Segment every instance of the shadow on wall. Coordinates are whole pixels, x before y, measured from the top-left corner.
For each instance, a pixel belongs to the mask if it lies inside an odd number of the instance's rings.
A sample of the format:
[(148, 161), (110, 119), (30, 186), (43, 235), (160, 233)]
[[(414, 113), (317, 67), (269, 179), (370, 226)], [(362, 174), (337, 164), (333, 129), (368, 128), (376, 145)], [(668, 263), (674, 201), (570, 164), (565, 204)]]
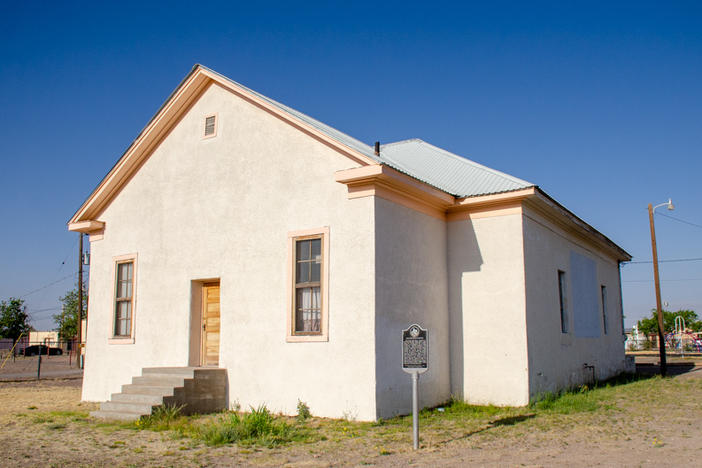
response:
[(468, 219), (447, 223), (448, 246), (447, 251), (448, 279), (449, 311), (450, 353), (451, 362), (450, 366), (451, 372), (450, 378), (452, 395), (458, 398), (465, 399), (464, 390), (465, 386), (464, 355), (463, 291), (462, 282), (464, 273), (480, 271), (483, 260), (478, 244), (472, 220)]

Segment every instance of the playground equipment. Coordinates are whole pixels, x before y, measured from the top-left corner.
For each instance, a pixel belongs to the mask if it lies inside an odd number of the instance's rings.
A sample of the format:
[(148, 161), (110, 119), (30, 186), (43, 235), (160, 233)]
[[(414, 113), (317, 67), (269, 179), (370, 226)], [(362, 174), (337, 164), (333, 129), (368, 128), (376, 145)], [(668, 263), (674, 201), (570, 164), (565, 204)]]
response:
[(674, 331), (665, 335), (666, 347), (677, 349), (681, 356), (684, 356), (685, 347), (686, 343), (688, 345), (697, 352), (702, 352), (702, 339), (696, 334), (685, 330), (686, 328), (685, 319), (679, 315), (675, 317), (675, 326)]
[(678, 337), (678, 346), (681, 356), (684, 356), (684, 348), (682, 338), (685, 328), (685, 320), (681, 315), (676, 316), (674, 321), (675, 327), (674, 333), (676, 333)]

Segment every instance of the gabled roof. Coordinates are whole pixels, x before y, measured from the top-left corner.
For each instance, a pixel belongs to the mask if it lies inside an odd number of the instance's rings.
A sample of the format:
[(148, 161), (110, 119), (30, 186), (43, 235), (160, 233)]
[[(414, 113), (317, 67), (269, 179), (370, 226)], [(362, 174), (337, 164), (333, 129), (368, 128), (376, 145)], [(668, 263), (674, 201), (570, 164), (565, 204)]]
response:
[(137, 171), (178, 120), (211, 84), (215, 83), (255, 106), (269, 113), (340, 153), (359, 165), (360, 175), (336, 174), (337, 180), (344, 183), (358, 179), (379, 177), (387, 182), (401, 174), (392, 175), (390, 171), (399, 171), (415, 181), (402, 186), (423, 196), (434, 190), (433, 198), (442, 209), (461, 209), (488, 203), (506, 196), (516, 199), (535, 196), (552, 210), (560, 213), (581, 229), (597, 239), (600, 244), (615, 251), (619, 259), (631, 260), (629, 254), (540, 190), (536, 185), (479, 164), (417, 139), (407, 140), (383, 145), (377, 155), (372, 147), (311, 117), (269, 98), (197, 63), (173, 92), (69, 221), (69, 229), (82, 232), (100, 232), (105, 224), (97, 219), (102, 211)]
[(418, 139), (411, 139), (382, 145), (380, 155), (376, 155), (372, 147), (303, 113), (289, 107), (244, 86), (214, 71), (207, 70), (230, 83), (248, 91), (277, 108), (306, 123), (342, 144), (351, 148), (381, 164), (385, 164), (406, 174), (454, 196), (464, 197), (507, 192), (535, 186), (536, 185), (479, 164)]
[(376, 155), (372, 147), (303, 113), (289, 107), (248, 88), (204, 66), (197, 64), (173, 92), (71, 219), (69, 225), (93, 219), (121, 188), (177, 120), (179, 115), (213, 82), (218, 84), (323, 142), (335, 148), (361, 165), (384, 164), (454, 196), (463, 197), (505, 192), (533, 186), (529, 183), (486, 167), (419, 140), (410, 140), (383, 145), (380, 154)]

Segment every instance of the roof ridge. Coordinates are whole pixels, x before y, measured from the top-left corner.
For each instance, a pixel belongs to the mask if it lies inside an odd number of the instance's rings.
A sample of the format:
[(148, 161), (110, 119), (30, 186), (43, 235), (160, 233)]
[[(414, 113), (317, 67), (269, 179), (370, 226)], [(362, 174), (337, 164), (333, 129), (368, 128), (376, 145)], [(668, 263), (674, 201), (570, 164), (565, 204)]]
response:
[(410, 139), (400, 140), (393, 142), (382, 144), (381, 143), (381, 147), (392, 146), (400, 144), (405, 144), (411, 142), (423, 142), (423, 140), (419, 138), (408, 138)]

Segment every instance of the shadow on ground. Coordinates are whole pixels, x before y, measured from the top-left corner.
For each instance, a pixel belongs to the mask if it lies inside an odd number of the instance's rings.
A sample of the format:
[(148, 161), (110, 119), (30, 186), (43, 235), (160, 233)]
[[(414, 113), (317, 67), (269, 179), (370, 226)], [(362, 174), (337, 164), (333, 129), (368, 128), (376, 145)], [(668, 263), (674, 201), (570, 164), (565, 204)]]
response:
[[(696, 363), (667, 363), (667, 374), (670, 376), (674, 376), (691, 373), (702, 373), (702, 367), (694, 365)], [(660, 374), (660, 367), (658, 364), (646, 363), (636, 363), (636, 373), (641, 376), (647, 377)]]

